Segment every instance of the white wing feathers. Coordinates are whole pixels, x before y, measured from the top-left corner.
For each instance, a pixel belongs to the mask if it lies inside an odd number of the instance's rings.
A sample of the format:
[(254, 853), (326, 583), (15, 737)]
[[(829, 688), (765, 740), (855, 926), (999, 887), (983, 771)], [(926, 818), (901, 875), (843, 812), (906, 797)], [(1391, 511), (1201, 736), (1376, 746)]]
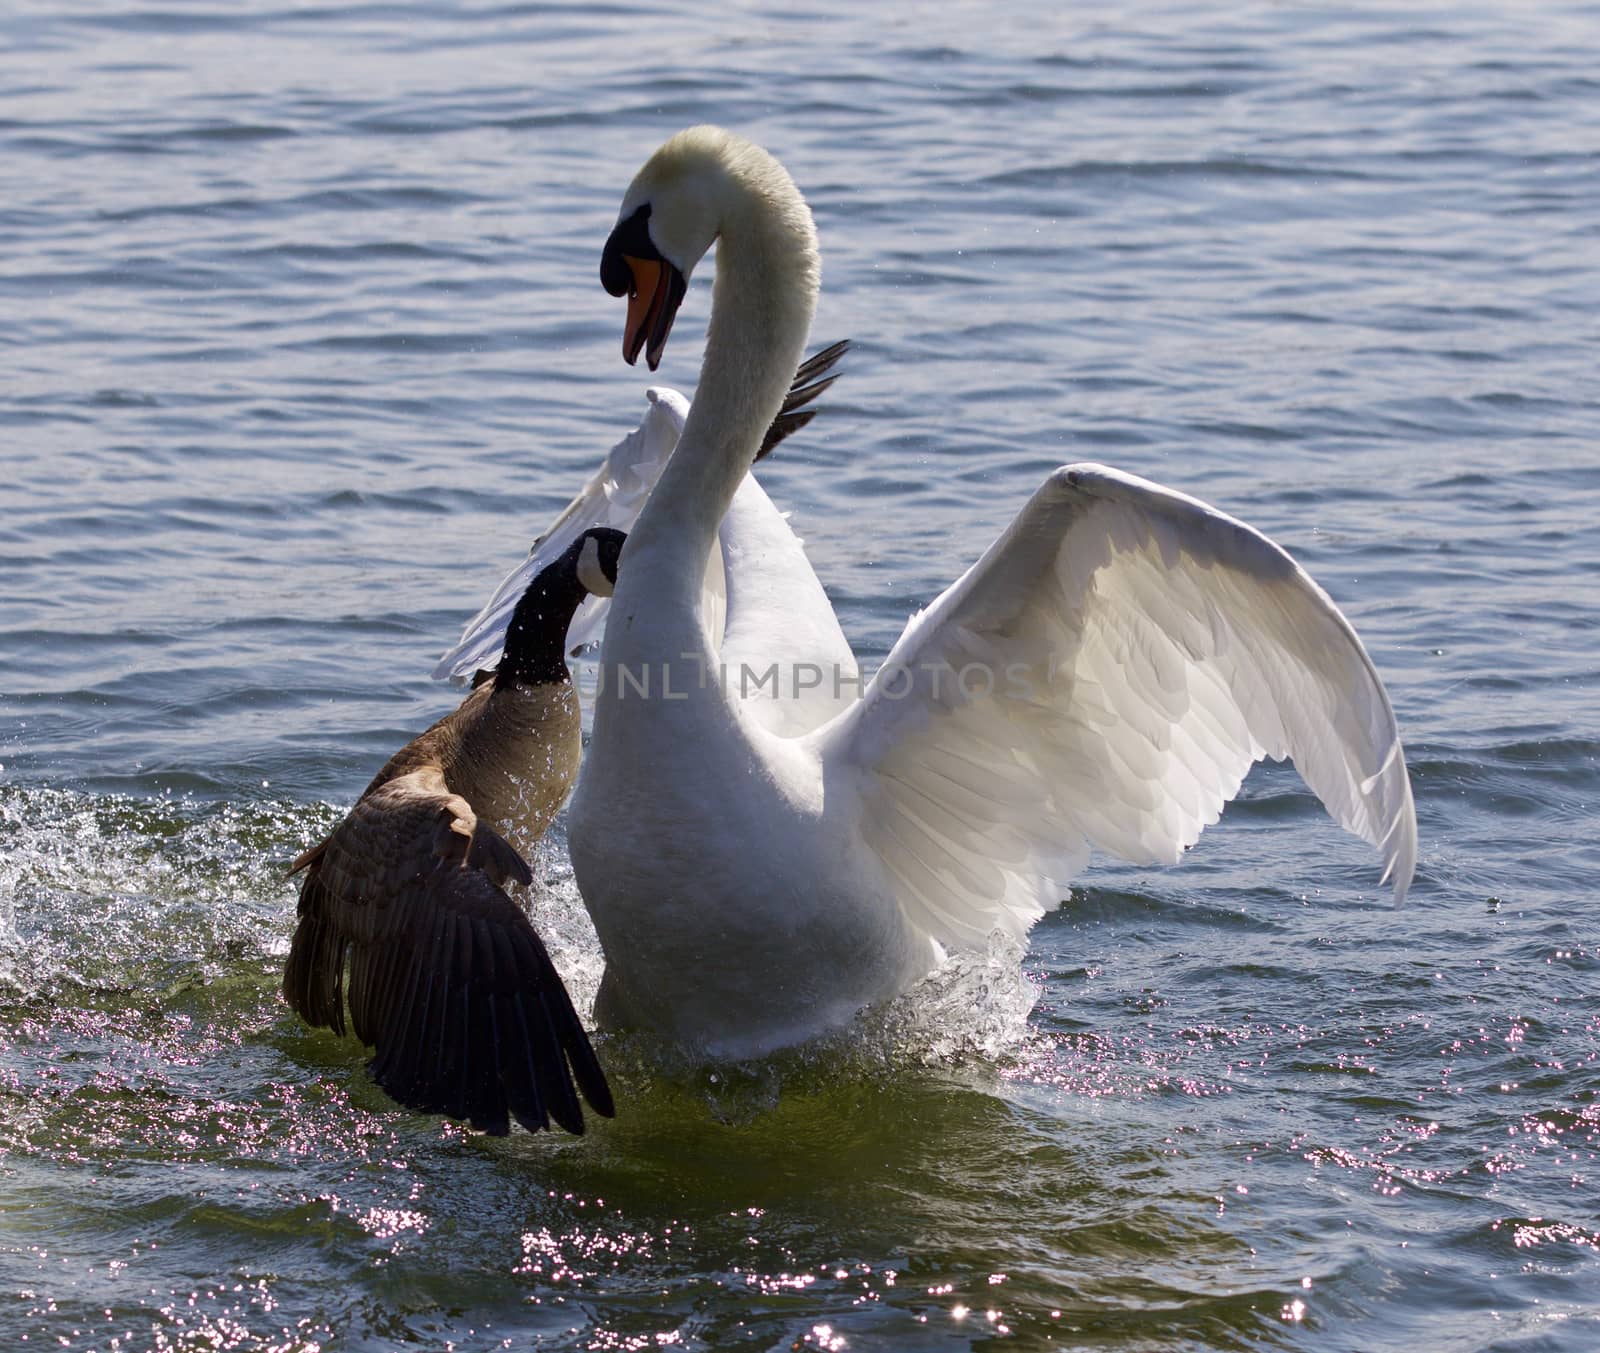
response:
[(1390, 703), (1360, 640), (1332, 601), (1286, 553), (1255, 530), (1191, 497), (1098, 465), (1056, 470), (982, 559), (910, 624), (857, 705), (816, 733), (824, 760), (839, 758), (853, 767), (863, 807), (863, 834), (893, 878), (911, 922), (946, 944), (979, 945), (997, 927), (1020, 937), (1097, 848), (1137, 863), (1173, 863), (1219, 815), (1256, 759), (1289, 757), (1337, 822), (1379, 848), (1398, 904), (1413, 876), (1418, 843), (1410, 787)]
[(813, 731), (857, 701), (860, 687), (856, 663), (830, 602), (786, 516), (775, 507), (753, 475), (743, 480), (718, 532), (726, 591), (726, 622), (718, 650), (725, 688), (746, 715), (781, 736), (794, 737)]
[[(680, 436), (689, 405), (683, 394), (663, 386), (646, 390), (650, 406), (643, 422), (614, 446), (594, 476), (542, 536), (536, 540), (529, 554), (500, 584), (489, 602), (467, 625), (458, 644), (442, 657), (432, 672), (435, 679), (468, 680), (478, 670), (496, 667), (503, 649), (506, 629), (514, 608), (537, 572), (560, 556), (584, 530), (601, 525), (630, 530)], [(609, 599), (591, 596), (579, 607), (568, 633), (569, 648), (575, 648), (599, 636)], [(720, 569), (711, 569), (707, 588), (721, 588)]]

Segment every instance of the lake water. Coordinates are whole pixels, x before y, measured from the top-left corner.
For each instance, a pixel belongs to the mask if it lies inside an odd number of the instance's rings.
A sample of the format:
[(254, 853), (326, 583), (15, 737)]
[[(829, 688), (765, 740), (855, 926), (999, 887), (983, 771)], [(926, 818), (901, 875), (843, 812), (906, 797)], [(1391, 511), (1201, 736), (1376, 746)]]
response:
[[(1600, 16), (1593, 6), (1176, 4), (716, 7), (12, 0), (0, 21), (0, 1346), (81, 1350), (953, 1348), (1591, 1350), (1600, 1344), (1600, 411), (1595, 380), (1600, 302)], [(1284, 542), (1348, 611), (1390, 686), (1414, 771), (1423, 849), (1412, 900), (1393, 911), (1369, 849), (1336, 830), (1290, 770), (1270, 767), (1175, 871), (1096, 864), (1015, 961), (968, 965), (839, 1040), (766, 1065), (707, 1071), (626, 1043), (606, 1048), (623, 1112), (584, 1139), (484, 1138), (394, 1108), (370, 1083), (358, 1045), (301, 1027), (276, 994), (295, 902), (284, 864), (333, 823), (384, 757), (456, 699), (427, 673), (530, 538), (642, 411), (645, 376), (619, 361), (620, 309), (597, 285), (598, 253), (633, 170), (667, 133), (705, 119), (744, 130), (784, 158), (816, 209), (826, 268), (815, 338), (859, 343), (822, 419), (782, 448), (762, 479), (793, 518), (866, 664), (982, 549), (1054, 464), (1099, 459), (1205, 497)], [(555, 834), (541, 859), (540, 921), (583, 998), (600, 965)], [(697, 280), (658, 379), (692, 386), (709, 289)]]

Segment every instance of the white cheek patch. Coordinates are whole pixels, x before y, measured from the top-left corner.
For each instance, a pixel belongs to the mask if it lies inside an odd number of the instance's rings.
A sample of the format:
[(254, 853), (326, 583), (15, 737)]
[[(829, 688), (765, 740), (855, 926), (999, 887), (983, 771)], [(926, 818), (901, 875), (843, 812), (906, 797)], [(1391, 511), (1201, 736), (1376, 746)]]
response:
[(576, 571), (577, 580), (591, 594), (602, 597), (610, 597), (613, 592), (612, 582), (606, 576), (600, 564), (599, 543), (594, 537), (589, 537), (584, 542), (579, 558)]

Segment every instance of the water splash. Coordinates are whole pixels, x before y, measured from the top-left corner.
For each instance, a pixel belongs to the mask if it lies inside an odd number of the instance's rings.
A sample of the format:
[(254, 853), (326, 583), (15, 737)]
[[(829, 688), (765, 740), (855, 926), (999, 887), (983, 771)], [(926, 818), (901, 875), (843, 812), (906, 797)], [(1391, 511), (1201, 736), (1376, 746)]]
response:
[(282, 872), (286, 860), (327, 826), (330, 810), (278, 801), (240, 805), (201, 802), (180, 796), (146, 799), (28, 786), (0, 785), (0, 988), (17, 1000), (45, 997), (67, 985), (93, 990), (127, 990), (216, 977), (244, 956), (282, 954), (293, 893)]

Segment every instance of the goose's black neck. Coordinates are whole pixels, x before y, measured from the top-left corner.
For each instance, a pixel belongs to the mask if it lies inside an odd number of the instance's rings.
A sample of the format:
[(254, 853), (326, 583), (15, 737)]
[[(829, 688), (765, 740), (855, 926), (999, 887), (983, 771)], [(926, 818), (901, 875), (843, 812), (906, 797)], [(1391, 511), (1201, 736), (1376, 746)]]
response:
[(575, 551), (545, 567), (534, 579), (516, 607), (508, 627), (503, 654), (494, 680), (498, 690), (514, 685), (557, 684), (571, 680), (565, 659), (566, 637), (573, 615), (588, 593), (577, 578)]

